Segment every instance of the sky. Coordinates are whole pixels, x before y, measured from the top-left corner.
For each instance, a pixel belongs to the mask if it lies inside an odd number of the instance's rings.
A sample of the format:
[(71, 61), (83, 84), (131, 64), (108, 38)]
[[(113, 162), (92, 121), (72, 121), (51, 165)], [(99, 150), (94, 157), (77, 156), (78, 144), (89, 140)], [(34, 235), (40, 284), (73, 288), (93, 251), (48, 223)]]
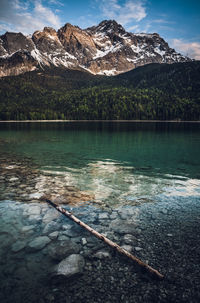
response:
[(104, 20), (115, 20), (123, 26), (127, 31), (135, 33), (152, 33), (156, 32), (167, 41), (172, 48), (181, 53), (195, 59), (200, 60), (200, 0), (168, 0), (164, 1), (152, 0), (47, 0), (0, 0), (0, 35), (5, 33), (6, 31), (21, 32), (24, 34), (31, 34), (37, 30), (42, 30), (46, 25), (57, 29), (61, 27), (66, 23), (77, 25), (83, 29), (98, 24)]

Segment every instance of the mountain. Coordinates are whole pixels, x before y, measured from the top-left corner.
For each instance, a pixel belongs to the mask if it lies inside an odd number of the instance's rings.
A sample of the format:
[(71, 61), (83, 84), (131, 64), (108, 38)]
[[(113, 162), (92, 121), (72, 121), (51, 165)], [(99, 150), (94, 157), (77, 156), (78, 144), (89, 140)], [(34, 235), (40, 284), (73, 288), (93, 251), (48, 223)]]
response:
[(32, 36), (25, 36), (21, 33), (12, 33), (8, 32), (0, 36), (0, 77), (12, 75), (18, 75), (28, 71), (36, 70), (40, 67), (63, 67), (68, 69), (85, 70), (96, 75), (115, 75), (126, 72), (140, 66), (151, 63), (170, 63), (191, 61), (191, 59), (178, 53), (167, 44), (157, 33), (149, 34), (135, 34), (126, 32), (124, 28), (114, 20), (105, 20), (98, 25), (83, 30), (77, 26), (67, 23), (57, 31), (51, 27), (46, 27), (41, 31), (34, 32)]
[(37, 70), (19, 75), (0, 78), (0, 120), (46, 120), (56, 119), (93, 120), (97, 119), (102, 120), (115, 120), (119, 119), (130, 120), (200, 120), (200, 61), (184, 62), (185, 63), (163, 64), (154, 63), (138, 67), (128, 72), (114, 76), (109, 76), (94, 75), (85, 71), (70, 70), (63, 67), (53, 67)]

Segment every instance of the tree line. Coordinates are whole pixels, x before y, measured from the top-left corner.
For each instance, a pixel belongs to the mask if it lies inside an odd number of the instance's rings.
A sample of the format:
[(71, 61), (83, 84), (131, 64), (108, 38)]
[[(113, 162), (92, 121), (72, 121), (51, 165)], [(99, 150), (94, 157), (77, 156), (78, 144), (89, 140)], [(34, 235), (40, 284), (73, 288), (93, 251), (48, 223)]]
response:
[(59, 119), (88, 120), (115, 120), (119, 119), (132, 120), (200, 120), (200, 66), (199, 62), (189, 62), (188, 64), (158, 65), (150, 65), (142, 67), (121, 75), (113, 77), (96, 77), (87, 73), (58, 69), (42, 71), (38, 71), (14, 77), (1, 78), (0, 82), (0, 120), (55, 120)]

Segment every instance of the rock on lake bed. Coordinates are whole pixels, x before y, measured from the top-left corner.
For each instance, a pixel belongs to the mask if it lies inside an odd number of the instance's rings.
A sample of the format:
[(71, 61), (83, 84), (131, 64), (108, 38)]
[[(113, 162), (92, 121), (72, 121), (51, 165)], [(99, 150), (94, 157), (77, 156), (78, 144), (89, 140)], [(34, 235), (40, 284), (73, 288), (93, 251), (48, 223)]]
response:
[[(199, 225), (200, 211), (200, 204), (197, 198), (190, 201), (183, 197), (177, 198), (173, 205), (173, 211), (169, 205), (169, 197), (163, 195), (158, 197), (157, 204), (144, 204), (136, 206), (121, 206), (114, 209), (102, 210), (88, 204), (76, 207), (64, 206), (93, 228), (102, 233), (122, 246), (126, 247), (138, 257), (160, 271), (165, 275), (165, 279), (159, 282), (151, 278), (148, 273), (143, 273), (133, 262), (116, 253), (102, 242), (91, 235), (49, 206), (43, 203), (26, 204), (8, 200), (0, 202), (0, 239), (2, 244), (0, 248), (0, 276), (1, 280), (0, 291), (0, 302), (6, 302), (27, 303), (27, 298), (29, 303), (41, 302), (129, 302), (200, 302), (200, 275), (199, 260), (200, 234), (197, 230)], [(60, 275), (65, 276), (64, 280), (57, 279)]]

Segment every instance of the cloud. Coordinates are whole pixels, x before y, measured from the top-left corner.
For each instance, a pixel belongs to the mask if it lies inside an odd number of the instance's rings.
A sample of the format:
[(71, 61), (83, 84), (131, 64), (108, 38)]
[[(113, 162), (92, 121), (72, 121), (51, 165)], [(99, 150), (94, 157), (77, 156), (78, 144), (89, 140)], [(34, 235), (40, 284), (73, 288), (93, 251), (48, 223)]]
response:
[(138, 25), (134, 25), (134, 26), (127, 27), (129, 28), (126, 30), (131, 31), (138, 32), (139, 30), (139, 26)]
[(174, 24), (177, 22), (171, 21), (170, 21), (163, 19), (155, 19), (151, 21), (153, 22), (151, 23), (165, 24)]
[(4, 23), (0, 24), (0, 32), (3, 32), (7, 30), (6, 24), (2, 24)]
[(146, 14), (145, 2), (141, 0), (126, 0), (124, 4), (120, 4), (120, 1), (116, 0), (97, 0), (98, 4), (99, 2), (99, 7), (103, 16), (110, 19), (114, 19), (118, 22), (123, 25), (125, 25), (131, 22), (135, 21), (139, 22), (140, 21), (146, 17), (147, 13)]
[(61, 6), (65, 6), (64, 5), (61, 1), (55, 0), (49, 0), (49, 3), (52, 4)]
[(58, 29), (61, 25), (59, 18), (49, 7), (45, 6), (41, 0), (1, 0), (0, 21), (0, 28), (6, 28), (7, 31), (12, 31), (19, 32), (19, 31), (25, 34), (29, 34), (34, 32), (36, 30), (41, 30), (45, 26), (51, 26)]
[(173, 39), (172, 42), (172, 46), (178, 50), (180, 52), (190, 57), (191, 58), (198, 60), (200, 60), (200, 43), (198, 42), (194, 42), (188, 43), (190, 42), (184, 42), (183, 40), (179, 39)]
[(40, 21), (41, 19), (46, 25), (47, 23), (50, 24), (52, 26), (57, 27), (61, 26), (60, 25), (59, 17), (56, 15), (54, 13), (50, 8), (43, 6), (41, 2), (39, 1), (35, 1), (34, 13), (36, 17), (37, 15)]

